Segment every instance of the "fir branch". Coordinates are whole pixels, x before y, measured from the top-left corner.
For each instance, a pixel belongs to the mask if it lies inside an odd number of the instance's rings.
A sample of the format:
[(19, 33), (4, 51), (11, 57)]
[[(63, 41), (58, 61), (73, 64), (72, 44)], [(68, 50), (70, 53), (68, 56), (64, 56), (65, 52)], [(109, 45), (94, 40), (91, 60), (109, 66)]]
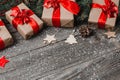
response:
[[(21, 3), (22, 2), (23, 2), (32, 10), (40, 17), (41, 17), (43, 9), (43, 1), (45, 0), (3, 0), (5, 1), (1, 0), (0, 1), (0, 18), (4, 19), (5, 21), (5, 18), (4, 13), (8, 10), (12, 8), (12, 7), (17, 5)], [(76, 1), (79, 5), (81, 8), (81, 9), (80, 13), (76, 16), (75, 17), (75, 25), (77, 26), (83, 24), (87, 24), (88, 23), (88, 19), (91, 7), (90, 4), (91, 6), (92, 0), (76, 0)], [(120, 6), (119, 8), (119, 14), (117, 19), (116, 26), (118, 26), (119, 28), (120, 20)]]

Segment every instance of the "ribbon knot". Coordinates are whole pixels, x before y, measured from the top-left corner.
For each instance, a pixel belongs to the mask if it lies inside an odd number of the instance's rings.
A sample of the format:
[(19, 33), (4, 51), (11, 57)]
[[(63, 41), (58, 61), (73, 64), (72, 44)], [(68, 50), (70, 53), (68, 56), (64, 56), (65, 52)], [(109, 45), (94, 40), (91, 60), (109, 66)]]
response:
[(34, 14), (33, 13), (31, 10), (22, 9), (21, 11), (20, 9), (18, 10), (15, 8), (11, 9), (13, 10), (11, 16), (17, 19), (19, 19), (19, 23), (23, 25), (24, 24), (26, 23), (27, 25), (29, 23), (31, 18), (29, 17)]
[(4, 26), (3, 20), (2, 22), (0, 19), (0, 26)]
[(98, 8), (102, 9), (102, 13), (101, 14), (98, 22), (98, 26), (101, 28), (104, 28), (105, 27), (105, 23), (107, 20), (107, 18), (113, 18), (117, 16), (118, 14), (118, 8), (115, 3), (110, 0), (104, 0), (105, 4), (106, 5), (102, 5), (94, 3), (92, 4), (92, 8)]
[(44, 5), (43, 6), (47, 8), (54, 8), (53, 15), (52, 16), (52, 20), (53, 26), (58, 27), (61, 25), (60, 20), (60, 4), (62, 6), (67, 10), (73, 14), (77, 15), (79, 13), (80, 9), (79, 5), (75, 2), (71, 0), (44, 0)]
[(35, 14), (31, 11), (33, 10), (23, 9), (19, 9), (17, 6), (11, 9), (12, 11), (11, 15), (9, 16), (12, 16), (14, 19), (12, 21), (13, 26), (17, 29), (17, 26), (20, 25), (28, 24), (32, 27), (34, 34), (35, 34), (39, 32), (39, 25), (38, 24), (31, 16)]
[(102, 9), (104, 13), (105, 14), (106, 14), (108, 18), (112, 18), (117, 16), (118, 14), (118, 9), (116, 5), (114, 4), (116, 3), (114, 3), (110, 0), (109, 1), (108, 5), (103, 6)]
[(55, 8), (59, 8), (60, 4), (60, 0), (48, 0), (44, 3), (44, 7), (49, 8), (53, 8), (51, 7)]

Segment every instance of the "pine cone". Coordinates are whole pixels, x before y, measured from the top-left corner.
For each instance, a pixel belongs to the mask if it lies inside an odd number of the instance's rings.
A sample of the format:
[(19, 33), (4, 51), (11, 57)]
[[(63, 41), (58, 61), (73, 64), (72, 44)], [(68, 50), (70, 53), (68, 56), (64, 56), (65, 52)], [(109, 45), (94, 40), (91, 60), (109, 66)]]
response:
[(82, 37), (87, 38), (85, 37), (89, 37), (93, 35), (94, 35), (95, 31), (94, 33), (94, 30), (85, 25), (81, 26), (80, 27), (79, 33), (80, 32)]

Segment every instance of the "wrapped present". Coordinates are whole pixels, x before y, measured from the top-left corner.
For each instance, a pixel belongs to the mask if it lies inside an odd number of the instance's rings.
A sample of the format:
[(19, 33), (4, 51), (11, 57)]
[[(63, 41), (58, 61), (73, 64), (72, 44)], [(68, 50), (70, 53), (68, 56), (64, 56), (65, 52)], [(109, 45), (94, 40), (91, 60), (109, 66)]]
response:
[(43, 22), (40, 20), (41, 19), (37, 17), (32, 11), (33, 10), (31, 10), (23, 3), (21, 3), (21, 4), (15, 7), (14, 7), (10, 10), (5, 13), (6, 17), (6, 18), (14, 27), (15, 28), (17, 29), (20, 34), (25, 38), (23, 39), (28, 39), (35, 34), (37, 34), (42, 27), (43, 26)]
[(94, 26), (97, 24), (98, 27), (103, 29), (107, 28), (105, 29), (111, 28), (109, 29), (113, 29), (115, 25), (117, 16), (118, 14), (118, 10), (119, 0), (91, 0), (93, 1), (92, 6), (92, 7), (89, 17), (88, 21), (90, 24), (91, 26), (94, 22), (95, 25)]
[(5, 26), (2, 20), (0, 18), (0, 50), (3, 49), (8, 46), (12, 44), (13, 44), (13, 40), (12, 37)]
[(79, 5), (74, 1), (76, 0), (44, 0), (44, 5), (42, 6), (44, 6), (42, 15), (42, 19), (48, 26), (61, 27), (74, 27), (74, 14), (77, 15), (79, 13), (80, 9)]

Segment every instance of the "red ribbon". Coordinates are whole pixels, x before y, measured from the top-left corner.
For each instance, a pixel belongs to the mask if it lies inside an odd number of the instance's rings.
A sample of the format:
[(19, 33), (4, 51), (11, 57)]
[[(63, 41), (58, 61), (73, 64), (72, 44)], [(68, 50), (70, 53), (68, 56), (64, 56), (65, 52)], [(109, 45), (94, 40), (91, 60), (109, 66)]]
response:
[[(0, 50), (5, 48), (5, 44), (3, 40), (2, 39), (1, 37), (0, 40)], [(0, 27), (4, 26), (4, 25), (3, 21), (0, 21)]]
[(52, 16), (52, 20), (53, 26), (58, 27), (60, 27), (61, 23), (60, 22), (60, 4), (67, 10), (72, 13), (76, 15), (79, 13), (80, 9), (79, 5), (75, 2), (70, 0), (45, 0), (44, 3), (44, 7), (49, 8), (54, 8), (53, 15)]
[(31, 17), (29, 16), (32, 16), (34, 14), (31, 10), (23, 9), (21, 10), (17, 7), (15, 7), (11, 9), (12, 11), (11, 16), (15, 18), (12, 20), (13, 27), (14, 26), (17, 30), (17, 26), (20, 25), (24, 25), (26, 22), (26, 24), (30, 24), (31, 28), (32, 27), (34, 34), (38, 33), (39, 31), (39, 26), (35, 20)]
[(118, 8), (115, 4), (115, 3), (110, 0), (104, 0), (105, 4), (106, 5), (102, 5), (94, 3), (92, 4), (92, 8), (98, 8), (102, 9), (102, 12), (99, 18), (98, 23), (98, 27), (103, 29), (104, 27), (105, 29), (105, 24), (107, 20), (107, 18), (113, 18), (117, 16), (118, 14)]

